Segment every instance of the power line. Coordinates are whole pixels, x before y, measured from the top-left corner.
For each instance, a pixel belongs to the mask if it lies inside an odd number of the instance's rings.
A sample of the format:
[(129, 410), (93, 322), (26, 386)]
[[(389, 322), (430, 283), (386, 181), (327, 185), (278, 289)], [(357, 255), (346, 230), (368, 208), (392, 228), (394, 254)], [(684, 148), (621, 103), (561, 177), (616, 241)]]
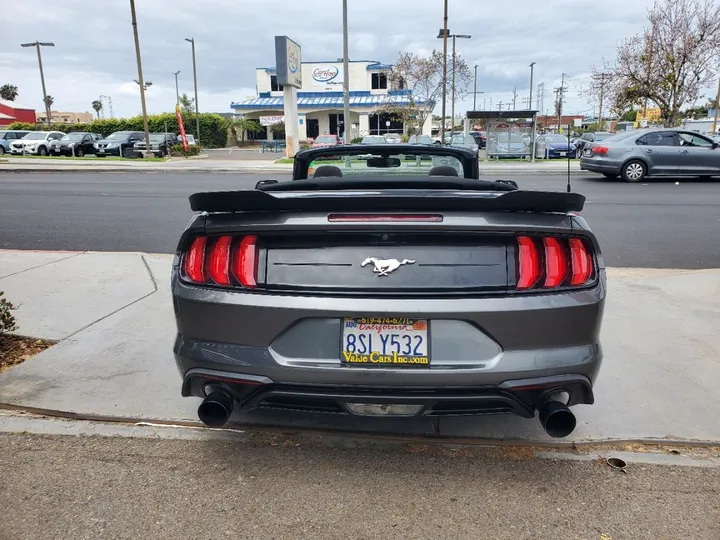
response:
[(516, 108), (517, 88), (516, 85), (513, 90), (512, 111), (513, 110), (517, 109)]
[(595, 82), (599, 81), (600, 90), (599, 91), (599, 110), (598, 114), (599, 128), (603, 130), (603, 118), (602, 114), (604, 94), (605, 86), (607, 78), (609, 78), (611, 74), (609, 73), (600, 73), (592, 77)]

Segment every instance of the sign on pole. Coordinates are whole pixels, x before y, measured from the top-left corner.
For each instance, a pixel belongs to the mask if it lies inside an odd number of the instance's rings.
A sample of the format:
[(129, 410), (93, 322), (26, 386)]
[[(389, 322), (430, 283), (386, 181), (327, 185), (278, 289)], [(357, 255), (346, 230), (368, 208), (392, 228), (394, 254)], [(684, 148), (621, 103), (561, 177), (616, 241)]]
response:
[(286, 36), (275, 36), (276, 67), (277, 81), (283, 88), (284, 116), (285, 120), (286, 152), (287, 157), (294, 157), (299, 150), (299, 121), (297, 101), (297, 89), (302, 87), (302, 73), (301, 46)]

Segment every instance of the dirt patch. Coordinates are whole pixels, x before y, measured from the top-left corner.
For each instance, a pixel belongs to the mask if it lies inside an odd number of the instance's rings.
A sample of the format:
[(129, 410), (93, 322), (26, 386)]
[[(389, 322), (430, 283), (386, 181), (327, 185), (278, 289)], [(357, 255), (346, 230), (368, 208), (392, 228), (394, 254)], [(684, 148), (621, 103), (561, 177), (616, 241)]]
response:
[(48, 340), (10, 335), (0, 335), (0, 373), (16, 365), (20, 364), (26, 360), (55, 344)]

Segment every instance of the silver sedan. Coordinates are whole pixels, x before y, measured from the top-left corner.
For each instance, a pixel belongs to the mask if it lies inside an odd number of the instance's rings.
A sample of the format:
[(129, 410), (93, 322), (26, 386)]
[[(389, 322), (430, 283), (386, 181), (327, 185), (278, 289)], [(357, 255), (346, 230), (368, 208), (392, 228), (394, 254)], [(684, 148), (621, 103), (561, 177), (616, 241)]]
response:
[(584, 147), (580, 162), (580, 169), (600, 173), (610, 178), (621, 176), (626, 182), (640, 182), (648, 176), (692, 176), (706, 178), (720, 175), (720, 144), (713, 139), (695, 132), (679, 129), (660, 128), (633, 131), (621, 133), (598, 143), (590, 143)]

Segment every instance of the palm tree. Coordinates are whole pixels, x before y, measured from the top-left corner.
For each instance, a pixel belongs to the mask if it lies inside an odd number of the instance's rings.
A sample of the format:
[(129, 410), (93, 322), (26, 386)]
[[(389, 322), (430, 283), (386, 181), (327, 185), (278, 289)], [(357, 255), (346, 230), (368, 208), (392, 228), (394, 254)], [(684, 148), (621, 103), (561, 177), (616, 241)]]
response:
[(100, 117), (100, 112), (103, 108), (103, 105), (101, 100), (94, 100), (92, 103), (92, 107), (95, 111), (99, 120)]
[(18, 87), (10, 84), (5, 84), (0, 87), (0, 98), (7, 100), (14, 101), (18, 94)]
[(265, 130), (264, 129), (257, 120), (247, 119), (249, 118), (230, 118), (228, 121), (229, 128), (236, 141), (241, 139), (241, 146), (245, 141), (246, 133), (258, 133)]
[(45, 98), (45, 104), (48, 109), (52, 109), (51, 108), (54, 102), (54, 98), (50, 95), (47, 95)]

